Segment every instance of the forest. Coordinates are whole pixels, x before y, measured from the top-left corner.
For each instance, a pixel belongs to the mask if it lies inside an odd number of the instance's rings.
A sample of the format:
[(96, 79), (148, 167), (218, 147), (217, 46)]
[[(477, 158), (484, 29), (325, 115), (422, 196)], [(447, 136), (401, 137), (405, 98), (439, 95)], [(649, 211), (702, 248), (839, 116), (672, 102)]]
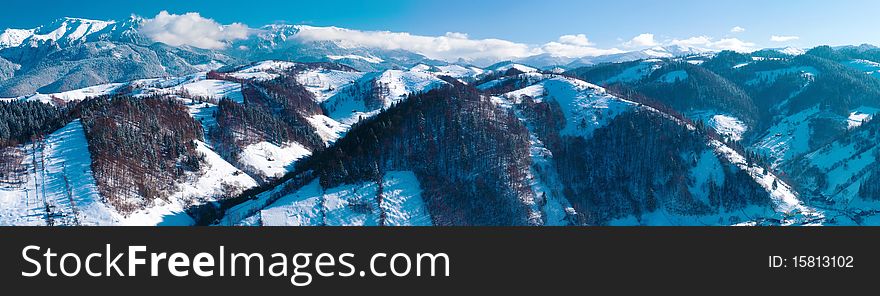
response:
[(103, 96), (86, 100), (79, 104), (78, 111), (81, 116), (92, 159), (92, 169), (102, 197), (122, 213), (129, 213), (148, 206), (158, 199), (167, 200), (178, 182), (184, 181), (188, 174), (200, 170), (203, 155), (197, 151), (195, 141), (203, 139), (201, 125), (191, 117), (180, 101), (172, 97), (156, 96), (137, 98), (122, 96)]
[(521, 201), (522, 196), (530, 193), (524, 182), (523, 168), (528, 166), (528, 136), (524, 126), (511, 114), (498, 108), (474, 88), (452, 80), (446, 80), (454, 85), (411, 96), (376, 116), (355, 125), (348, 134), (326, 150), (313, 156), (300, 164), (300, 171), (311, 169), (316, 171), (323, 187), (328, 188), (341, 184), (376, 180), (389, 170), (409, 170), (415, 172), (423, 189), (423, 195), (435, 225), (527, 225), (525, 208)]
[(70, 115), (68, 109), (59, 107), (53, 105), (35, 101), (19, 102), (4, 102), (0, 101), (0, 147), (5, 147), (12, 146), (30, 141), (32, 138), (49, 133), (62, 127), (70, 121)]

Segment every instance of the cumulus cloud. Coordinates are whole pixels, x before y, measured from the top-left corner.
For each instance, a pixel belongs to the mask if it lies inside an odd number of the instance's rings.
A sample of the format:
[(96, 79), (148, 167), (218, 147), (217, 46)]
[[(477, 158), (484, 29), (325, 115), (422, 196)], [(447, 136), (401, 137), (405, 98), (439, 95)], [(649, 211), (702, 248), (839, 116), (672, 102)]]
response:
[(552, 56), (559, 57), (575, 58), (596, 56), (621, 53), (624, 51), (615, 48), (605, 49), (594, 47), (593, 43), (589, 41), (585, 34), (578, 34), (576, 35), (563, 35), (559, 37), (557, 41), (545, 43), (540, 48), (540, 52), (548, 54)]
[(628, 41), (623, 44), (626, 47), (634, 48), (641, 47), (652, 47), (660, 44), (655, 40), (654, 35), (655, 34), (645, 33), (637, 36)]
[(787, 42), (797, 40), (801, 38), (798, 36), (780, 36), (774, 35), (772, 36), (771, 36), (770, 40), (774, 42)]
[(322, 27), (302, 26), (296, 37), (305, 41), (332, 41), (343, 47), (350, 48), (363, 47), (378, 48), (390, 50), (406, 50), (420, 53), (430, 58), (449, 60), (455, 60), (459, 58), (480, 59), (486, 59), (502, 57), (524, 57), (537, 53), (534, 49), (524, 44), (498, 39), (470, 39), (467, 34), (450, 32), (442, 36), (423, 36), (400, 32), (378, 31), (363, 31), (334, 27)]
[(142, 20), (140, 31), (143, 35), (154, 41), (164, 43), (173, 46), (187, 45), (207, 49), (216, 49), (225, 48), (229, 41), (248, 38), (249, 30), (246, 25), (238, 23), (223, 26), (212, 19), (202, 17), (199, 13), (192, 12), (180, 15), (171, 14), (166, 11), (162, 11), (153, 18)]
[(732, 33), (741, 33), (746, 31), (746, 29), (742, 27), (738, 26), (736, 26), (730, 29), (731, 34)]
[(301, 26), (296, 38), (305, 41), (331, 41), (345, 48), (365, 47), (392, 50), (406, 50), (422, 54), (430, 58), (452, 61), (461, 58), (475, 60), (500, 60), (520, 58), (545, 53), (554, 56), (575, 58), (587, 56), (594, 56), (619, 53), (624, 52), (616, 48), (604, 49), (593, 47), (593, 43), (583, 34), (560, 36), (558, 40), (539, 45), (532, 45), (499, 39), (471, 39), (466, 33), (450, 32), (442, 36), (429, 36), (415, 35), (403, 32), (377, 31), (364, 31), (333, 27), (323, 27)]
[(674, 45), (704, 49), (713, 50), (730, 50), (740, 52), (750, 52), (756, 50), (755, 43), (748, 42), (735, 38), (726, 38), (715, 41), (713, 38), (706, 36), (698, 36), (680, 40), (676, 39), (671, 41), (670, 44)]
[(578, 34), (576, 35), (564, 35), (559, 37), (558, 42), (564, 44), (579, 46), (590, 46), (595, 45), (589, 41), (585, 34)]

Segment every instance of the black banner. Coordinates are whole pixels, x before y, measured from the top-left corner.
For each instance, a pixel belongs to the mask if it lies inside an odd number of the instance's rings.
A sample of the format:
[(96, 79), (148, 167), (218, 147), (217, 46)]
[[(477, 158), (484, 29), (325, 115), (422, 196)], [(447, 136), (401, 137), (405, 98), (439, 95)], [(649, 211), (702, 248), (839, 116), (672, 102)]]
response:
[[(62, 293), (119, 294), (127, 293), (180, 295), (185, 293), (254, 295), (259, 292), (275, 292), (290, 295), (336, 294), (356, 292), (404, 295), (487, 292), (497, 295), (513, 294), (556, 295), (567, 293), (588, 294), (595, 291), (618, 291), (622, 293), (660, 291), (683, 293), (727, 293), (734, 291), (763, 295), (770, 291), (813, 290), (822, 287), (852, 289), (871, 286), (878, 275), (880, 228), (490, 228), (154, 228), (150, 227), (74, 228), (46, 228), (0, 227), (0, 281), (6, 287), (39, 295)], [(294, 258), (296, 254), (311, 254), (297, 256), (299, 284), (310, 278), (307, 285), (296, 285), (291, 282), (295, 262), (287, 261), (287, 276), (270, 276), (269, 264)], [(249, 277), (242, 274), (244, 257), (237, 258), (237, 276), (230, 275), (230, 253), (259, 254), (264, 258), (262, 266), (253, 258)], [(136, 266), (134, 276), (129, 275), (129, 246), (144, 246), (136, 256), (145, 262)], [(177, 252), (177, 271), (188, 271), (186, 276), (176, 276), (169, 271), (169, 257)], [(153, 277), (152, 254), (166, 253), (164, 258), (155, 262), (157, 275)], [(88, 275), (82, 262), (95, 253), (88, 267), (96, 276)], [(203, 266), (203, 275), (198, 275), (193, 267), (197, 259)], [(107, 257), (119, 257), (114, 267), (108, 267)], [(420, 254), (442, 254), (446, 256), (424, 257), (417, 263)], [(225, 270), (219, 275), (220, 258), (224, 258)], [(66, 253), (65, 266), (63, 271), (58, 264)], [(35, 272), (38, 264), (41, 271), (33, 277), (22, 275)], [(52, 253), (47, 264), (45, 253), (50, 247)], [(274, 272), (280, 273), (283, 265), (274, 265)], [(416, 264), (421, 264), (421, 275), (416, 275)], [(46, 269), (51, 268), (56, 277), (49, 276)], [(318, 260), (324, 275), (317, 273)], [(393, 273), (410, 272), (399, 277)], [(204, 277), (206, 269), (214, 273)], [(396, 253), (405, 253), (392, 260)]]

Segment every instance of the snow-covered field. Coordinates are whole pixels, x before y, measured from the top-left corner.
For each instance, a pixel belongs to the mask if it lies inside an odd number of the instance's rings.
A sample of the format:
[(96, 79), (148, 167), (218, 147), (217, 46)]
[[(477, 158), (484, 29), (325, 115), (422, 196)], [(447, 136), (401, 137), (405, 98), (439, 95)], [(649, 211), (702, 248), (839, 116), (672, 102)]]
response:
[(531, 164), (526, 176), (527, 181), (532, 190), (533, 196), (522, 201), (530, 210), (529, 219), (531, 224), (553, 226), (566, 225), (568, 214), (576, 213), (564, 195), (564, 186), (557, 175), (552, 153), (537, 136), (534, 132), (532, 126), (527, 119), (511, 100), (503, 96), (492, 98), (493, 102), (504, 108), (512, 109), (519, 120), (523, 122), (529, 130), (529, 139), (530, 145), (529, 149)]
[(848, 128), (852, 129), (860, 126), (864, 123), (873, 119), (874, 115), (880, 113), (880, 109), (872, 107), (863, 106), (851, 111), (848, 120)]
[(317, 114), (306, 118), (309, 122), (316, 130), (318, 134), (325, 143), (328, 144), (335, 142), (338, 138), (350, 128), (350, 126), (340, 123), (324, 115)]
[(303, 157), (310, 155), (310, 151), (298, 143), (294, 142), (286, 143), (280, 146), (274, 144), (269, 142), (261, 142), (244, 147), (239, 155), (238, 161), (242, 164), (252, 168), (264, 176), (271, 178), (277, 178), (288, 172), (295, 161)]
[(636, 65), (628, 68), (620, 72), (619, 74), (598, 83), (605, 85), (605, 84), (620, 83), (630, 82), (637, 81), (649, 76), (653, 72), (661, 67), (658, 62), (642, 61)]
[(206, 79), (196, 81), (171, 88), (170, 90), (184, 92), (192, 96), (201, 97), (218, 100), (224, 98), (232, 100), (239, 103), (243, 102), (243, 96), (241, 92), (241, 85), (238, 83), (221, 80)]
[(81, 123), (77, 119), (63, 128), (47, 136), (45, 140), (18, 148), (23, 152), (26, 174), (20, 178), (21, 184), (5, 184), (0, 186), (0, 225), (46, 225), (50, 223), (57, 225), (110, 225), (118, 223), (121, 217), (113, 210), (101, 201), (91, 169), (91, 158)]
[(323, 69), (317, 69), (313, 70), (308, 70), (297, 74), (296, 79), (299, 82), (308, 90), (314, 94), (318, 102), (323, 102), (337, 94), (338, 91), (346, 86), (351, 84), (361, 78), (366, 73), (354, 71), (346, 71)]
[(371, 182), (343, 185), (325, 190), (321, 188), (317, 179), (293, 193), (279, 199), (244, 222), (268, 226), (315, 226), (319, 225), (338, 226), (372, 226), (379, 225), (382, 212), (385, 216), (384, 225), (391, 226), (430, 226), (432, 222), (421, 196), (421, 188), (414, 173), (407, 171), (392, 171), (385, 174), (382, 181), (383, 189), (381, 203), (378, 194), (378, 184)]
[(875, 77), (880, 79), (880, 63), (875, 62), (861, 59), (853, 60), (843, 64), (852, 68), (863, 72), (867, 74)]
[(505, 96), (511, 98), (516, 102), (524, 95), (529, 96), (539, 101), (552, 99), (558, 102), (568, 122), (560, 133), (566, 135), (583, 136), (589, 138), (595, 130), (605, 125), (618, 115), (633, 108), (633, 104), (610, 95), (601, 87), (576, 79), (559, 76), (543, 80), (536, 84), (505, 94)]
[(695, 121), (702, 121), (708, 126), (713, 128), (717, 133), (734, 141), (740, 141), (745, 133), (748, 129), (748, 126), (739, 119), (731, 115), (708, 110), (703, 111), (697, 111), (687, 114), (688, 117)]
[[(349, 85), (349, 89), (342, 89), (324, 102), (324, 106), (329, 112), (328, 116), (346, 126), (350, 126), (361, 119), (370, 117), (395, 103), (405, 99), (407, 95), (418, 92), (424, 92), (448, 84), (430, 73), (418, 71), (389, 70), (379, 73), (371, 73), (362, 77), (357, 81)], [(369, 94), (364, 92), (372, 90), (374, 84), (380, 86), (383, 90), (378, 94), (382, 106), (375, 108), (368, 108), (364, 100)]]
[[(177, 185), (177, 190), (166, 200), (156, 200), (149, 206), (124, 217), (101, 199), (91, 172), (91, 160), (82, 126), (78, 120), (49, 135), (36, 145), (29, 144), (18, 148), (26, 158), (23, 164), (28, 172), (18, 182), (5, 182), (0, 189), (0, 225), (44, 225), (48, 223), (80, 225), (190, 225), (195, 222), (184, 212), (189, 205), (213, 201), (222, 196), (232, 195), (257, 185), (258, 182), (219, 156), (208, 143), (197, 141), (197, 150), (205, 156), (201, 171), (190, 174)], [(104, 84), (55, 94), (36, 94), (9, 100), (33, 100), (49, 103), (82, 100), (89, 97), (114, 93), (124, 86), (131, 86), (134, 95), (163, 94), (176, 95), (184, 92), (194, 96), (213, 99), (228, 98), (238, 102), (243, 102), (240, 84), (227, 81), (206, 79), (205, 72), (178, 77), (143, 79), (127, 83)], [(286, 172), (294, 161), (311, 153), (300, 145), (292, 142), (281, 147), (268, 143), (259, 143), (245, 148), (238, 161), (268, 176), (276, 177)], [(207, 102), (194, 102), (190, 99), (178, 97), (206, 132), (217, 125), (213, 115), (217, 108), (215, 104)], [(238, 72), (241, 76), (262, 79), (274, 78), (274, 72), (294, 66), (289, 62), (268, 61), (250, 66)], [(340, 128), (330, 119), (319, 119), (328, 140), (335, 140)]]
[(79, 89), (56, 93), (44, 94), (36, 93), (32, 95), (13, 98), (2, 98), (0, 101), (14, 101), (19, 100), (36, 101), (48, 104), (55, 104), (59, 102), (63, 102), (80, 101), (90, 97), (94, 97), (104, 95), (112, 95), (121, 87), (127, 84), (123, 83), (110, 83), (108, 84), (102, 84)]
[(189, 175), (187, 180), (177, 185), (177, 191), (170, 197), (168, 201), (156, 200), (152, 206), (135, 212), (124, 218), (119, 223), (123, 225), (153, 225), (172, 226), (191, 225), (195, 223), (185, 211), (186, 207), (192, 204), (215, 201), (217, 198), (230, 193), (225, 191), (230, 189), (239, 191), (256, 186), (257, 182), (252, 178), (224, 160), (212, 150), (203, 142), (197, 141), (197, 150), (205, 156), (202, 171)]
[(726, 158), (728, 162), (732, 163), (748, 173), (755, 181), (769, 193), (774, 202), (776, 211), (782, 215), (782, 220), (784, 225), (805, 224), (819, 223), (824, 217), (823, 213), (807, 206), (799, 199), (797, 194), (792, 187), (779, 178), (773, 173), (760, 167), (747, 163), (744, 157), (734, 150), (719, 141), (712, 141), (712, 145), (717, 153)]
[(528, 66), (516, 63), (508, 63), (488, 70), (494, 73), (504, 73), (511, 69), (515, 69), (524, 73), (539, 72), (539, 70), (533, 67)]
[(845, 209), (852, 208), (852, 204), (860, 204), (859, 209), (880, 209), (880, 203), (864, 202), (858, 195), (860, 185), (871, 175), (869, 168), (877, 162), (876, 156), (880, 150), (880, 146), (871, 142), (874, 137), (870, 135), (871, 131), (858, 129), (850, 133), (851, 137), (843, 141), (835, 141), (805, 155), (795, 165), (802, 168), (809, 168), (820, 174), (822, 182), (816, 182), (812, 175), (808, 175), (802, 185), (807, 190), (820, 193), (829, 203), (835, 205), (834, 209)]
[(280, 77), (277, 72), (285, 70), (295, 66), (296, 64), (292, 62), (270, 60), (256, 63), (252, 65), (243, 68), (230, 74), (233, 77), (240, 79), (270, 80)]
[(753, 149), (762, 154), (769, 157), (773, 161), (772, 166), (776, 167), (792, 159), (796, 156), (805, 153), (809, 151), (810, 125), (810, 120), (814, 118), (819, 112), (818, 107), (813, 107), (787, 117), (770, 127), (762, 138), (751, 147)]

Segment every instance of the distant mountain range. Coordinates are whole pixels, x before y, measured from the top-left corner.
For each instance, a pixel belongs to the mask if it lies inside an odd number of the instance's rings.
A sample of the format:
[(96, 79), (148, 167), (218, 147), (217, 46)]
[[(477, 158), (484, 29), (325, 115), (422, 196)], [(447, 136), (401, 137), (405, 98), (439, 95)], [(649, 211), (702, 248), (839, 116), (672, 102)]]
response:
[[(236, 66), (269, 59), (308, 62), (338, 62), (362, 71), (372, 71), (409, 68), (417, 64), (440, 65), (456, 64), (463, 66), (486, 66), (500, 61), (442, 61), (430, 59), (420, 54), (403, 50), (387, 50), (366, 47), (344, 46), (332, 41), (305, 41), (297, 37), (298, 32), (315, 27), (300, 25), (275, 24), (258, 28), (248, 39), (232, 41), (226, 49), (208, 50), (188, 46), (172, 47), (159, 43), (154, 43), (139, 32), (142, 18), (134, 17), (123, 21), (101, 21), (76, 18), (62, 18), (34, 29), (5, 29), (0, 36), (0, 97), (7, 97), (65, 91), (102, 83), (121, 82), (135, 79), (174, 76), (226, 66)], [(608, 62), (622, 62), (650, 58), (662, 58), (709, 53), (708, 50), (682, 46), (666, 46), (604, 56), (572, 58), (542, 54), (519, 59), (514, 61), (542, 69), (555, 69), (565, 70)]]

